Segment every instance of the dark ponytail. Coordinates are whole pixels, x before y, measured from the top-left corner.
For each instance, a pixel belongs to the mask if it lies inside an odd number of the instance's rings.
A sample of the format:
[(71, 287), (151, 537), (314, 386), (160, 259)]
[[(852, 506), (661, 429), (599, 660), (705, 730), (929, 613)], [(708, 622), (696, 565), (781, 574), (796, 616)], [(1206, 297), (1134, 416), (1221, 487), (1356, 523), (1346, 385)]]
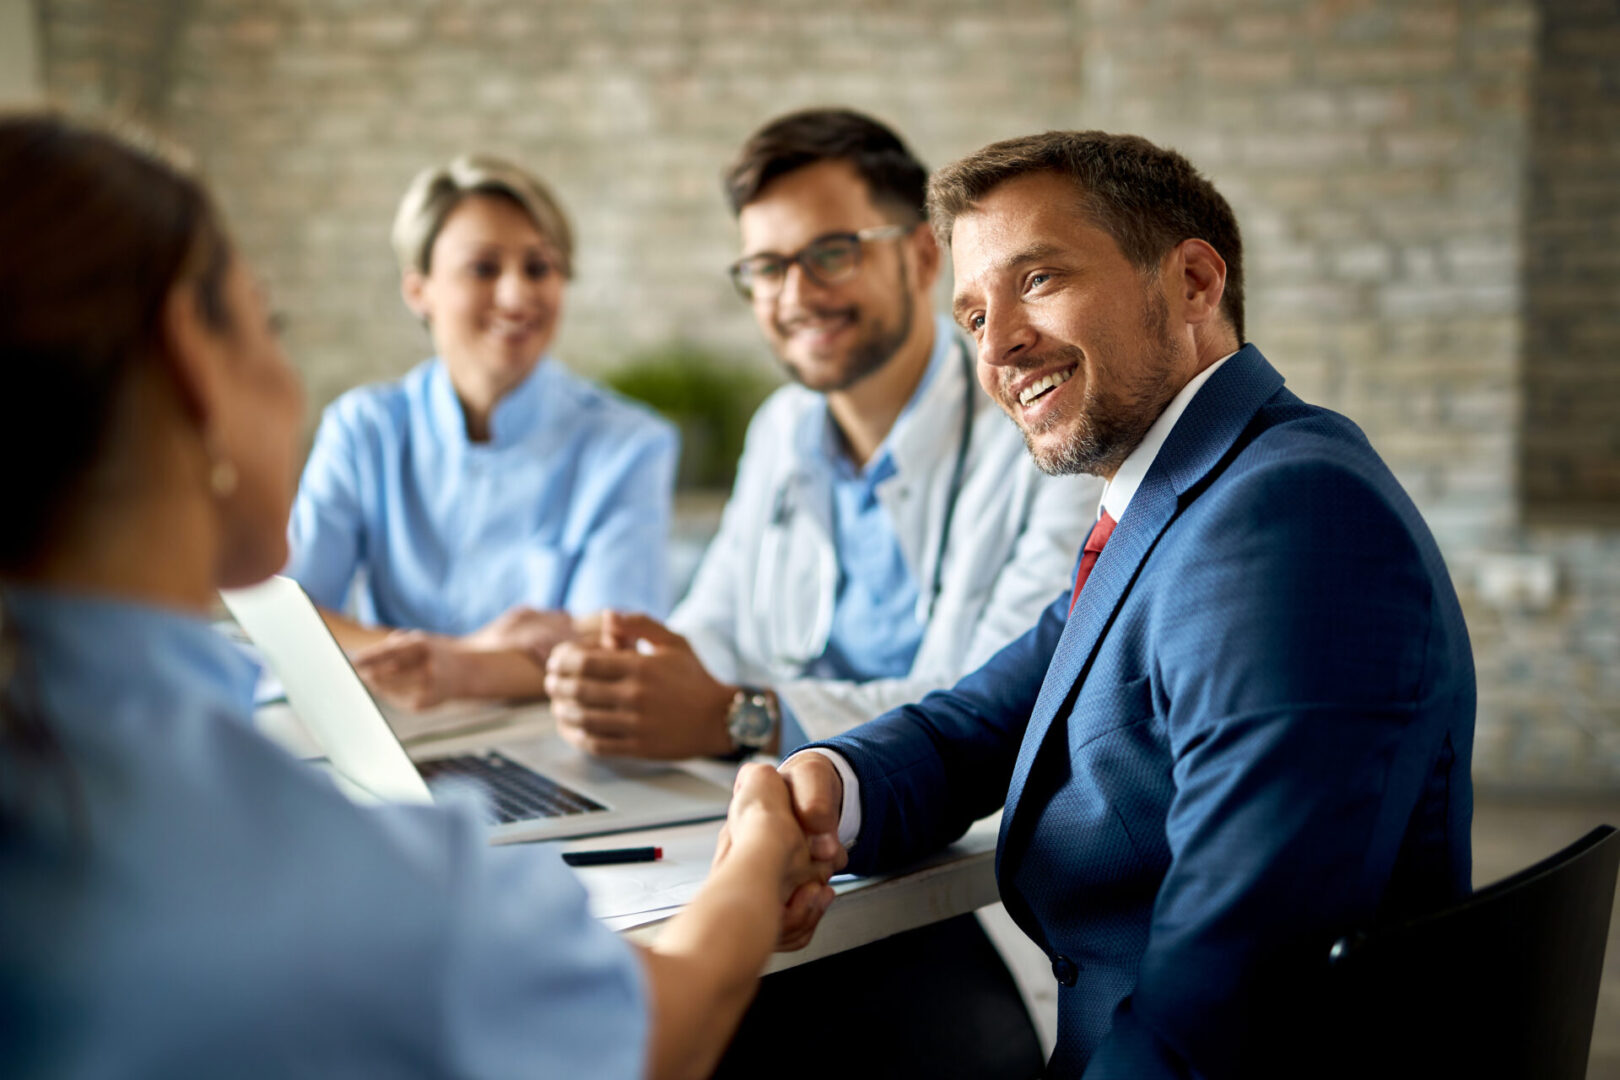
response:
[(215, 326), (225, 321), (223, 282), (228, 255), (209, 200), (200, 185), (160, 159), (107, 135), (47, 115), (25, 114), (0, 119), (0, 386), (0, 467), (6, 472), (7, 526), (0, 533), (0, 576), (26, 572), (49, 543), (84, 478), (103, 451), (117, 402), (135, 365), (150, 362), (161, 347), (161, 317), (166, 296), (178, 281), (193, 279), (201, 312)]

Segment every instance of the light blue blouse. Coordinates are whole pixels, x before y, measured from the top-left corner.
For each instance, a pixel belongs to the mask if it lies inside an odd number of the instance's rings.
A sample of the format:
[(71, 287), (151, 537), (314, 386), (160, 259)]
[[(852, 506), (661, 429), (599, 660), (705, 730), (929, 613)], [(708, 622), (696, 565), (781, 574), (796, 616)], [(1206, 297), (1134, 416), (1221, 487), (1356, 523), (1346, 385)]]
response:
[(489, 847), (472, 815), (427, 807), (360, 808), (349, 803), (321, 776), (263, 739), (249, 724), (255, 667), (201, 621), (148, 607), (8, 589), (4, 613), (27, 642), (8, 700), (33, 704), (61, 753), (24, 761), (11, 734), (0, 740), (0, 1076), (479, 1076), (636, 1077), (643, 1071), (647, 1036), (642, 975), (631, 949), (588, 915), (584, 890), (551, 850)]
[(362, 387), (343, 395), (327, 408), (303, 475), (290, 523), (291, 560), (286, 570), (322, 607), (349, 610), (364, 622), (454, 634), (470, 633), (516, 605), (584, 614), (609, 607), (664, 616), (669, 605), (666, 558), (678, 437), (672, 424), (579, 377), (546, 356), (532, 374), (494, 407), (488, 443), (469, 442), (462, 410), (443, 362), (431, 359), (394, 382)]

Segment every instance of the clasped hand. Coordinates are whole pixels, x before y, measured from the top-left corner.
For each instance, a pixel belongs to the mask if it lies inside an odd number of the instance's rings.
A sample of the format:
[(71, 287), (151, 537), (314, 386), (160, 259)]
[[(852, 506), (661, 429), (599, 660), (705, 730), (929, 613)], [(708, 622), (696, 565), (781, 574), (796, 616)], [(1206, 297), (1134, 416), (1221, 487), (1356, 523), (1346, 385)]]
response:
[[(605, 612), (593, 633), (556, 646), (549, 659), (545, 684), (559, 733), (572, 744), (592, 754), (667, 759), (723, 754), (732, 748), (723, 717), (737, 689), (712, 678), (685, 639), (648, 617)], [(782, 885), (783, 916), (777, 948), (786, 952), (806, 946), (834, 894), (827, 881), (847, 864), (848, 856), (837, 835), (844, 788), (836, 768), (820, 753), (797, 754), (777, 770), (748, 764), (739, 771), (726, 826), (720, 836), (715, 866), (733, 855), (739, 837), (775, 837), (788, 852)]]
[[(783, 907), (777, 950), (792, 951), (806, 946), (835, 895), (828, 880), (846, 864), (848, 858), (836, 836), (837, 792), (826, 789), (825, 778), (812, 769), (795, 768), (778, 771), (767, 765), (745, 764), (737, 775), (726, 825), (722, 828), (714, 861), (716, 869), (732, 858), (778, 858), (782, 867), (779, 894)], [(828, 765), (834, 783), (841, 787), (836, 772)], [(824, 829), (830, 819), (832, 832)]]
[(724, 754), (733, 749), (725, 718), (736, 689), (712, 678), (685, 639), (651, 618), (605, 611), (598, 622), (599, 634), (559, 644), (550, 655), (544, 684), (559, 734), (572, 745), (594, 755), (670, 760)]
[(420, 710), (451, 700), (518, 698), (538, 695), (543, 688), (544, 663), (556, 645), (575, 633), (574, 621), (567, 613), (515, 607), (471, 634), (459, 637), (414, 630), (396, 630), (379, 642), (357, 652), (352, 659), (358, 673), (377, 694), (393, 704)]

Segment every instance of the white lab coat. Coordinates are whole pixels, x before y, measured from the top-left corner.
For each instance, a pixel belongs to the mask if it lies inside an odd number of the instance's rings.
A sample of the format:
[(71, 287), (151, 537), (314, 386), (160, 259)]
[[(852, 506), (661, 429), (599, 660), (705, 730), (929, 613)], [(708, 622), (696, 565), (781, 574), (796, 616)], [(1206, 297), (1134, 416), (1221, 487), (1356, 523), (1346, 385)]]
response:
[[(796, 385), (782, 387), (763, 404), (751, 422), (735, 485), (719, 529), (669, 626), (687, 637), (710, 673), (722, 681), (773, 687), (811, 739), (825, 738), (955, 682), (1034, 624), (1041, 610), (1069, 588), (1080, 545), (1097, 512), (1102, 482), (1092, 477), (1047, 477), (1034, 466), (1015, 427), (977, 385), (961, 360), (967, 345), (953, 334), (953, 351), (892, 435), (896, 474), (876, 489), (918, 588), (919, 617), (927, 626), (910, 671), (901, 677), (857, 682), (806, 678), (805, 669), (824, 652), (831, 627), (838, 569), (831, 528), (831, 477), (799, 452), (795, 436), (806, 412), (821, 405), (821, 396)], [(961, 434), (964, 389), (973, 385), (974, 419), (963, 481), (950, 528), (937, 602), (931, 598), (940, 538)]]

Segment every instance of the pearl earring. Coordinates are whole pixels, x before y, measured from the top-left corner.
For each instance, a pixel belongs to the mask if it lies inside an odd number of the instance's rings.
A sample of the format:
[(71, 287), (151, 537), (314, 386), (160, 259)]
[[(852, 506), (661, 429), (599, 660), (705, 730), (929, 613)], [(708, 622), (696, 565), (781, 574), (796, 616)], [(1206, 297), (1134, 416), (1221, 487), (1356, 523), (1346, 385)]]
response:
[(209, 479), (211, 490), (214, 496), (222, 499), (231, 495), (236, 489), (238, 482), (238, 473), (234, 464), (223, 458), (216, 458), (210, 469)]

